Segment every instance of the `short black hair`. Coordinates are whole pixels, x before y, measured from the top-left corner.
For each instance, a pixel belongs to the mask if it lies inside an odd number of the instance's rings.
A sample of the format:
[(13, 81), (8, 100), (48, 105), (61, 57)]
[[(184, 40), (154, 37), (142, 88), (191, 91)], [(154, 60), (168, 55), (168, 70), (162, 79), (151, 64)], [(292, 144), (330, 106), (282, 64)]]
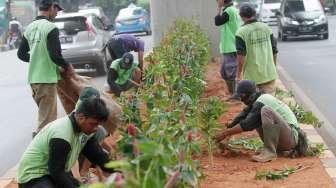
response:
[(84, 116), (96, 119), (100, 121), (105, 121), (108, 119), (109, 113), (109, 112), (104, 101), (100, 98), (90, 98), (83, 100), (79, 105), (75, 112), (77, 114), (83, 113), (84, 115)]
[(251, 18), (255, 16), (256, 15), (256, 11), (252, 4), (248, 3), (243, 3), (240, 8), (239, 11), (240, 16), (246, 18)]

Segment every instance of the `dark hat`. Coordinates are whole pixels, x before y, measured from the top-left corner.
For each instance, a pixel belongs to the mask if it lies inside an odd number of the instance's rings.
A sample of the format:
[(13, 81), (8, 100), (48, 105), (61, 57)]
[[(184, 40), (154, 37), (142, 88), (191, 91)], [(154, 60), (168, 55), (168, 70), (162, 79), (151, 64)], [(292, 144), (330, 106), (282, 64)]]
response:
[(128, 69), (132, 66), (133, 62), (134, 59), (132, 54), (130, 53), (124, 53), (122, 57), (122, 61), (123, 67)]
[(249, 3), (243, 3), (240, 7), (239, 12), (240, 16), (247, 18), (250, 18), (256, 15), (256, 11), (253, 5)]
[(39, 8), (42, 9), (40, 8), (45, 9), (47, 9), (53, 5), (58, 7), (59, 10), (63, 10), (63, 9), (60, 4), (58, 0), (41, 0), (39, 4)]
[(242, 94), (247, 94), (249, 95), (256, 92), (257, 90), (257, 88), (255, 82), (254, 82), (250, 80), (242, 80), (238, 83), (235, 94), (233, 95), (236, 97), (241, 97)]
[(84, 87), (80, 93), (79, 98), (79, 99), (83, 101), (84, 100), (91, 98), (99, 98), (100, 96), (100, 94), (98, 90), (92, 87), (85, 87), (85, 89)]

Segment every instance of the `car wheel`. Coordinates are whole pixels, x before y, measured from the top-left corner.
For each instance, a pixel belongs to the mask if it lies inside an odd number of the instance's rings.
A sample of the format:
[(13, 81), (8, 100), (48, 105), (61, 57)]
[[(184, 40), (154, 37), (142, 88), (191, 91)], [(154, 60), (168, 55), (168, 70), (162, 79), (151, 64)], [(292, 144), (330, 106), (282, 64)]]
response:
[(287, 41), (287, 36), (284, 35), (282, 31), (281, 34), (279, 30), (279, 33), (281, 41)]
[(328, 39), (329, 38), (329, 34), (327, 33), (325, 34), (323, 34), (323, 39)]
[(103, 60), (98, 63), (97, 63), (96, 67), (97, 65), (96, 69), (96, 73), (98, 76), (102, 76), (106, 75), (107, 71), (108, 71), (107, 66), (107, 60), (106, 53), (104, 53), (104, 57), (101, 59)]

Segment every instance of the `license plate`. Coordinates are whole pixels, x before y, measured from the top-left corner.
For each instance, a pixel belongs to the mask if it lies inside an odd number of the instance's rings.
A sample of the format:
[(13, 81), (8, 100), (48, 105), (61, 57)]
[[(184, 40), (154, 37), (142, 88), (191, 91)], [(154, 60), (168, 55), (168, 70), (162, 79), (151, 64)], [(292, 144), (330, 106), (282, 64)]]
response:
[(308, 32), (312, 30), (312, 28), (308, 26), (302, 26), (304, 27), (300, 27), (300, 31), (303, 32)]
[(73, 37), (60, 37), (60, 42), (61, 44), (68, 43), (72, 43), (73, 41)]
[(137, 22), (133, 20), (131, 21), (125, 21), (122, 23), (127, 24), (133, 24)]

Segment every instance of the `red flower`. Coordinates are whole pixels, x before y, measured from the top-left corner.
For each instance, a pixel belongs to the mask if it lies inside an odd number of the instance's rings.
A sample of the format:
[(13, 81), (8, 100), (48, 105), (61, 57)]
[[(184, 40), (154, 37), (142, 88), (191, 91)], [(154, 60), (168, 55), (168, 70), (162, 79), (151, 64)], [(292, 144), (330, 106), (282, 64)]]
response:
[(187, 140), (190, 142), (192, 142), (193, 138), (193, 134), (192, 131), (189, 131), (187, 134)]
[(136, 130), (135, 125), (130, 123), (130, 125), (129, 123), (127, 127), (128, 133), (130, 136), (135, 136), (136, 134)]

